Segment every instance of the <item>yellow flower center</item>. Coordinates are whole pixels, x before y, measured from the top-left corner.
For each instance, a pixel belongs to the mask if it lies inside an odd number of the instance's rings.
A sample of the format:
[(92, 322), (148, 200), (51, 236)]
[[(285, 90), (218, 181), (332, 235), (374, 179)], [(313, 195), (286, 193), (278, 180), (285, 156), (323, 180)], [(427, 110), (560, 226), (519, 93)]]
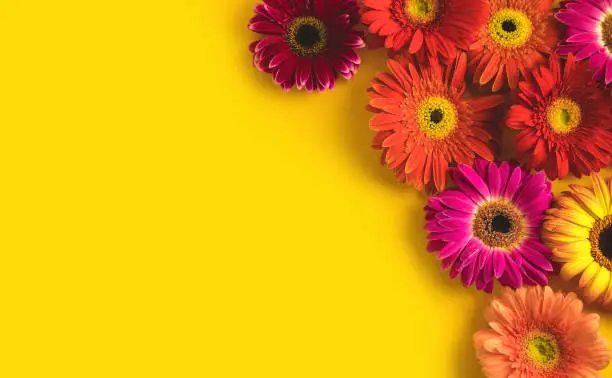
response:
[(547, 108), (546, 113), (547, 119), (550, 126), (556, 133), (562, 134), (566, 134), (578, 127), (581, 121), (581, 108), (576, 102), (567, 98), (560, 98), (556, 100)]
[(526, 354), (531, 363), (540, 368), (552, 368), (559, 364), (560, 358), (560, 353), (558, 343), (554, 336), (550, 334), (541, 332), (535, 332), (527, 338), (525, 349)]
[(600, 29), (601, 38), (603, 45), (606, 46), (609, 52), (612, 53), (612, 11), (605, 14), (600, 25), (601, 31)]
[(442, 139), (449, 135), (457, 126), (457, 116), (455, 106), (449, 101), (442, 97), (431, 96), (422, 101), (419, 105), (417, 110), (416, 119), (418, 125), (422, 132), (428, 137), (432, 139)]
[(438, 7), (437, 0), (405, 0), (405, 11), (412, 21), (419, 24), (426, 24), (434, 20), (436, 16)]
[(532, 31), (532, 24), (529, 18), (521, 11), (509, 8), (504, 8), (496, 12), (490, 17), (488, 25), (488, 32), (492, 39), (499, 45), (505, 48), (514, 48), (519, 47), (525, 44), (531, 35)]
[(474, 236), (490, 247), (510, 249), (517, 244), (522, 238), (524, 234), (524, 225), (523, 216), (516, 206), (504, 200), (493, 200), (487, 201), (480, 205), (472, 221), (472, 229)]
[(600, 265), (611, 271), (612, 269), (612, 215), (607, 215), (605, 218), (596, 220), (589, 234), (589, 239), (591, 246), (591, 253), (595, 261)]
[(286, 38), (288, 45), (295, 54), (301, 56), (317, 56), (323, 51), (327, 43), (327, 30), (323, 22), (316, 18), (310, 16), (296, 17), (289, 25), (287, 29)]

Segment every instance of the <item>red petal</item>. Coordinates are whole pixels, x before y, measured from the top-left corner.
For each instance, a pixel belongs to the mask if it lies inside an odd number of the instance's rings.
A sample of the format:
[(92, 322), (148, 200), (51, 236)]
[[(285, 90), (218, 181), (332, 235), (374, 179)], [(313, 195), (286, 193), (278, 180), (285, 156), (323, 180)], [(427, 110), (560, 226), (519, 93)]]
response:
[(498, 54), (494, 54), (484, 70), (479, 80), (480, 85), (483, 85), (489, 82), (495, 75), (498, 71), (499, 67), (499, 63), (501, 59)]
[(460, 53), (457, 57), (453, 74), (451, 82), (451, 87), (458, 87), (464, 83), (465, 75), (467, 68), (467, 57), (465, 53)]
[(445, 186), (446, 174), (448, 167), (448, 163), (439, 152), (434, 154), (434, 162), (433, 166), (434, 172), (434, 182), (436, 187), (439, 191), (443, 190)]
[(412, 80), (404, 68), (396, 61), (392, 59), (387, 60), (387, 65), (391, 71), (400, 82), (403, 87), (407, 88), (412, 82)]
[(504, 103), (504, 97), (499, 95), (493, 95), (489, 96), (483, 97), (478, 97), (471, 99), (468, 103), (472, 109), (472, 110), (476, 112), (496, 107)]
[(513, 89), (517, 87), (519, 79), (519, 73), (518, 68), (514, 60), (510, 59), (506, 62), (506, 67), (509, 86), (509, 87)]
[(504, 63), (502, 63), (499, 67), (499, 69), (497, 73), (497, 75), (493, 84), (492, 91), (496, 92), (502, 88), (504, 83)]
[(411, 42), (409, 46), (408, 52), (412, 54), (419, 50), (421, 47), (423, 43), (423, 34), (421, 30), (422, 29), (416, 29)]
[(404, 133), (393, 133), (393, 134), (384, 140), (382, 144), (383, 147), (389, 147), (403, 144), (407, 138), (407, 135)]

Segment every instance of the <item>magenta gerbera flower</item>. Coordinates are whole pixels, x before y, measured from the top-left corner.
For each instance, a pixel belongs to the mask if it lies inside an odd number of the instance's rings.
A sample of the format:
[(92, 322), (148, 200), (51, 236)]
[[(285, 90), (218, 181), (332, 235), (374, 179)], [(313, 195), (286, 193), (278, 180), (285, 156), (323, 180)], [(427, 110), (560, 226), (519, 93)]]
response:
[(549, 272), (553, 269), (548, 258), (552, 252), (540, 241), (540, 229), (543, 218), (552, 201), (551, 185), (543, 172), (532, 174), (515, 165), (505, 162), (500, 164), (478, 159), (474, 169), (466, 165), (460, 165), (451, 171), (451, 177), (458, 188), (446, 190), (430, 198), (425, 209), (427, 222), (425, 227), (429, 232), (427, 249), (431, 252), (438, 252), (438, 257), (442, 262), (443, 269), (450, 269), (450, 278), (459, 276), (466, 287), (475, 284), (479, 290), (492, 291), (495, 278), (504, 286), (517, 288), (523, 285), (547, 285)]
[(567, 25), (565, 38), (557, 52), (562, 55), (573, 53), (577, 60), (589, 59), (591, 67), (595, 70), (594, 78), (606, 84), (612, 83), (612, 0), (570, 0), (561, 2), (561, 9), (554, 15), (559, 21)]
[(262, 39), (252, 42), (249, 48), (253, 55), (254, 65), (263, 72), (272, 74), (273, 80), (286, 91), (296, 86), (311, 91), (333, 89), (338, 75), (348, 79), (352, 78), (361, 61), (354, 49), (365, 46), (361, 32), (354, 29), (355, 24), (359, 21), (357, 0), (265, 0), (265, 4), (257, 4), (255, 8), (256, 15), (249, 21), (249, 29), (263, 35)]

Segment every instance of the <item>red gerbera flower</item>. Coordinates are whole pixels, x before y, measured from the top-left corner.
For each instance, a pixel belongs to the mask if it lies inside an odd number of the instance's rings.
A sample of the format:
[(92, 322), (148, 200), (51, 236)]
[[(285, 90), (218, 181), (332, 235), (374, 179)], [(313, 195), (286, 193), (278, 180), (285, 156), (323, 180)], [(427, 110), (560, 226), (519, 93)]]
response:
[(422, 64), (406, 59), (404, 65), (393, 59), (387, 61), (391, 74), (383, 73), (376, 76), (369, 91), (369, 109), (377, 114), (370, 119), (370, 128), (378, 132), (373, 141), (373, 148), (383, 150), (382, 161), (396, 173), (397, 178), (401, 181), (413, 184), (418, 190), (427, 185), (428, 190), (444, 190), (449, 163), (473, 165), (475, 157), (479, 156), (489, 160), (493, 160), (493, 154), (489, 146), (491, 136), (485, 129), (485, 123), (494, 117), (494, 108), (503, 102), (503, 97), (494, 95), (468, 99), (464, 98), (466, 87), (464, 79), (467, 59), (464, 53), (458, 55), (451, 67), (445, 67), (439, 64), (437, 59), (432, 58), (429, 64)]
[(530, 71), (543, 57), (543, 53), (550, 53), (556, 44), (555, 30), (551, 21), (551, 0), (489, 0), (488, 20), (480, 30), (475, 41), (470, 48), (469, 59), (469, 70), (474, 73), (474, 83), (485, 85), (493, 80), (492, 91), (497, 91), (503, 87), (506, 80), (511, 88), (516, 88), (520, 75), (526, 76)]
[(611, 163), (612, 145), (612, 115), (603, 93), (592, 80), (592, 73), (588, 69), (588, 62), (584, 61), (576, 63), (571, 53), (562, 70), (559, 56), (551, 55), (548, 64), (536, 67), (528, 79), (519, 83), (518, 104), (511, 107), (506, 123), (510, 127), (521, 131), (514, 139), (518, 157), (524, 160), (529, 169), (544, 170), (550, 179), (563, 178), (570, 172), (579, 177), (583, 174), (595, 172)]
[(365, 46), (361, 31), (353, 30), (358, 20), (358, 6), (356, 0), (264, 0), (265, 4), (257, 4), (255, 8), (256, 15), (249, 21), (249, 28), (253, 31), (264, 35), (265, 37), (252, 43), (249, 48), (253, 55), (254, 65), (260, 70), (273, 75), (273, 80), (287, 91), (295, 86), (311, 91), (318, 90), (333, 89), (338, 74), (348, 79), (352, 78), (360, 63), (360, 59), (354, 49)]
[(457, 47), (466, 51), (474, 39), (475, 33), (486, 20), (486, 0), (364, 0), (365, 10), (362, 16), (362, 22), (369, 25), (369, 31), (385, 37), (385, 47), (391, 49), (398, 50), (407, 45), (409, 53), (423, 52), (427, 50), (432, 57), (440, 54), (447, 60), (452, 60), (456, 55)]

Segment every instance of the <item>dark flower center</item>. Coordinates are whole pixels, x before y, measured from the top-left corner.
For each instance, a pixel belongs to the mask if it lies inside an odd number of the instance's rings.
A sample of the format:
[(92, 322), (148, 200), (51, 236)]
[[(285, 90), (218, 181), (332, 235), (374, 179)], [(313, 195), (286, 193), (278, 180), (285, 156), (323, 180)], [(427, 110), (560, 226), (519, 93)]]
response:
[(415, 115), (417, 124), (425, 136), (431, 139), (437, 140), (446, 138), (457, 126), (457, 113), (454, 104), (444, 97), (431, 96), (422, 100), (419, 104)]
[(302, 25), (297, 31), (296, 36), (296, 40), (301, 46), (306, 48), (310, 48), (316, 44), (320, 39), (320, 37), (318, 29), (311, 25)]
[(495, 42), (501, 47), (505, 49), (514, 49), (525, 45), (528, 41), (532, 32), (532, 24), (530, 18), (522, 11), (510, 8), (502, 8), (494, 13), (490, 16), (487, 29), (490, 37)]
[(609, 215), (601, 219), (596, 220), (590, 232), (589, 239), (591, 246), (591, 254), (594, 260), (602, 266), (608, 269), (612, 269), (612, 215)]
[(511, 221), (503, 214), (499, 214), (494, 217), (491, 222), (491, 227), (494, 232), (505, 233), (506, 233), (510, 232), (511, 226)]
[(430, 121), (436, 124), (437, 124), (441, 122), (443, 118), (444, 114), (443, 113), (440, 109), (435, 109), (431, 112), (430, 116)]
[(494, 248), (502, 248), (508, 250), (517, 245), (523, 237), (524, 231), (524, 223), (523, 216), (513, 203), (502, 200), (491, 200), (480, 205), (472, 221), (472, 229), (474, 236), (488, 246)]
[(612, 53), (612, 13), (609, 13), (604, 19), (601, 24), (601, 32), (602, 30), (601, 36), (604, 46), (606, 46), (609, 52)]
[(511, 20), (506, 20), (502, 22), (502, 29), (506, 32), (512, 32), (516, 31), (517, 27), (515, 23)]
[(286, 39), (289, 46), (294, 53), (299, 56), (316, 56), (322, 53), (326, 46), (327, 42), (327, 29), (322, 21), (314, 17), (308, 16), (298, 17), (291, 22), (287, 28)]
[(609, 227), (601, 231), (599, 237), (599, 248), (602, 254), (609, 259), (612, 259), (612, 227)]

